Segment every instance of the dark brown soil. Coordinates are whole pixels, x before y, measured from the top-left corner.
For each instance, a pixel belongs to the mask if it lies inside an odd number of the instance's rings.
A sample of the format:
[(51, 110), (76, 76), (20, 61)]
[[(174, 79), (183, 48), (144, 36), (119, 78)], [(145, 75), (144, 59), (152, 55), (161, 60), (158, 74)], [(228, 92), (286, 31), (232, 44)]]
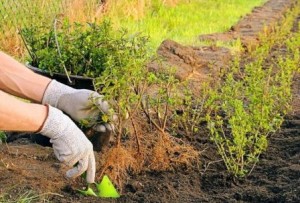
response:
[[(150, 172), (132, 176), (128, 178), (121, 198), (117, 200), (98, 199), (91, 197), (83, 197), (74, 190), (84, 185), (79, 179), (69, 180), (63, 176), (67, 169), (56, 160), (51, 147), (44, 147), (32, 143), (26, 135), (16, 137), (11, 143), (0, 145), (0, 195), (9, 194), (6, 198), (11, 199), (29, 190), (36, 191), (53, 202), (185, 202), (300, 202), (300, 79), (299, 74), (294, 77), (292, 111), (287, 115), (280, 131), (270, 137), (268, 151), (262, 154), (260, 161), (249, 176), (244, 179), (236, 179), (228, 174), (221, 159), (216, 153), (214, 146), (208, 139), (204, 130), (190, 143), (202, 152), (201, 165), (190, 168), (179, 168), (174, 171), (158, 172)], [(198, 71), (203, 77), (208, 74), (200, 68), (205, 66), (200, 64), (217, 63), (222, 67), (222, 62), (231, 60), (226, 49), (209, 47), (199, 48), (183, 46), (171, 41), (166, 41), (159, 50), (160, 54), (172, 60), (168, 62), (184, 67), (194, 73), (190, 67), (198, 67)], [(267, 3), (268, 8), (256, 8), (253, 14), (246, 17), (251, 25), (244, 28), (255, 28), (261, 26), (262, 19), (266, 19), (273, 23), (286, 9), (292, 5), (292, 1), (272, 0)], [(270, 55), (275, 56), (284, 54), (285, 50), (280, 47), (275, 47)], [(243, 21), (236, 26), (241, 29), (235, 29), (242, 33), (249, 33), (248, 31), (242, 32)], [(96, 161), (101, 162), (101, 153), (96, 153)], [(293, 32), (299, 32), (298, 23), (295, 23)], [(261, 14), (261, 9), (266, 15)], [(252, 30), (257, 34), (258, 30)], [(214, 62), (208, 62), (211, 58)], [(193, 77), (198, 78), (196, 73)], [(250, 20), (260, 18), (261, 20)], [(295, 21), (299, 22), (299, 18)]]

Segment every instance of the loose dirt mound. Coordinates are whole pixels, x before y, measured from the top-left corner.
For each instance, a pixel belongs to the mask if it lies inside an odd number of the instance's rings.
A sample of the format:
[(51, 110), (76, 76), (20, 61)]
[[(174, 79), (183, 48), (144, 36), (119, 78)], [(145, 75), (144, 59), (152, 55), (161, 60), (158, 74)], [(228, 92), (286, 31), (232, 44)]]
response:
[[(271, 137), (268, 151), (262, 155), (260, 161), (250, 176), (242, 180), (237, 180), (227, 174), (221, 159), (215, 152), (214, 146), (207, 138), (207, 132), (203, 131), (190, 143), (200, 151), (204, 151), (201, 161), (202, 165), (191, 168), (179, 168), (174, 171), (150, 173), (129, 176), (121, 198), (117, 200), (102, 200), (102, 202), (210, 202), (236, 202), (240, 201), (253, 202), (300, 202), (300, 100), (300, 76), (295, 77), (294, 88), (293, 112), (288, 115), (280, 131)], [(30, 143), (26, 137), (5, 145), (0, 145), (0, 194), (7, 193), (11, 194), (11, 199), (15, 195), (31, 189), (41, 193), (49, 192), (56, 193), (47, 195), (52, 202), (100, 202), (97, 198), (80, 196), (75, 190), (83, 185), (79, 179), (73, 181), (65, 179), (63, 175), (66, 170), (56, 159), (51, 148), (37, 145)], [(184, 79), (194, 78), (198, 80), (219, 71), (230, 59), (230, 55), (227, 49), (223, 48), (205, 47), (201, 48), (187, 47), (171, 41), (165, 41), (159, 49), (159, 53), (167, 58), (165, 62), (181, 67), (183, 71), (178, 73), (178, 77)], [(234, 31), (245, 34), (245, 38), (256, 39), (260, 28), (267, 23), (273, 23), (292, 5), (292, 1), (276, 0), (270, 0), (264, 8), (256, 8), (253, 14), (246, 17), (247, 21), (242, 21), (235, 26)], [(96, 162), (101, 162), (101, 154), (96, 153)], [(280, 54), (279, 50), (273, 50), (274, 54)], [(215, 64), (212, 72), (209, 64)], [(298, 31), (296, 22), (293, 31)]]

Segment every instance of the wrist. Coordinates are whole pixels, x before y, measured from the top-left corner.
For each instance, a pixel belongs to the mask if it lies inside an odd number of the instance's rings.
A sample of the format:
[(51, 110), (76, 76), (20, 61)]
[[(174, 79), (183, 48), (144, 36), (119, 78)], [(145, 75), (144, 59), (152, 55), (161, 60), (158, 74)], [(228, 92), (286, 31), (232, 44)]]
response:
[(47, 105), (39, 105), (39, 109), (36, 109), (40, 112), (35, 115), (39, 115), (39, 118), (37, 120), (38, 122), (36, 124), (36, 128), (34, 129), (37, 129), (33, 132), (40, 132), (42, 129), (48, 116), (49, 108), (49, 106)]

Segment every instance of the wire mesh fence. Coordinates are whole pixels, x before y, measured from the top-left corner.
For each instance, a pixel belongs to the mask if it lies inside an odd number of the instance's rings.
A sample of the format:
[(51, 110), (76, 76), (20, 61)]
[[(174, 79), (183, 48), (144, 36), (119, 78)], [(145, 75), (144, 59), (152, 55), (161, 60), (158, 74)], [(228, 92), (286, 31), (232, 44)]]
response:
[(26, 26), (48, 23), (60, 12), (61, 12), (64, 4), (63, 0), (54, 0), (50, 1), (40, 0), (0, 0), (0, 30), (3, 33), (13, 31), (19, 28)]
[(73, 18), (72, 21), (81, 20), (86, 20), (91, 19), (94, 14), (97, 10), (97, 8), (101, 3), (103, 1), (95, 0), (0, 0), (0, 50), (7, 52), (10, 54), (20, 58), (25, 54), (24, 46), (21, 39), (19, 35), (19, 30), (23, 28), (28, 27), (44, 25), (51, 25), (56, 17), (61, 16), (68, 15), (68, 18)]
[(24, 54), (23, 46), (19, 34), (19, 30), (25, 27), (50, 23), (53, 18), (63, 9), (63, 4), (64, 4), (62, 0), (54, 0), (50, 1), (42, 0), (0, 0), (0, 49), (11, 54), (19, 57)]

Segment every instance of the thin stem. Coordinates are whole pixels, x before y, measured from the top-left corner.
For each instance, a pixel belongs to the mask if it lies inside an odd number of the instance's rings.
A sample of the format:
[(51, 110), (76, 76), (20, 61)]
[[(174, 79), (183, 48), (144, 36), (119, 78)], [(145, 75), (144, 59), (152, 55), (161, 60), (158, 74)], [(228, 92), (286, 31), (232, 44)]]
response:
[(128, 111), (130, 119), (134, 130), (134, 132), (136, 139), (137, 148), (139, 155), (140, 153), (140, 142), (136, 128), (136, 127), (131, 114), (129, 112), (130, 111)]
[[(123, 123), (121, 117), (118, 117), (118, 131), (116, 144), (118, 148), (120, 145), (121, 139), (122, 129)], [(120, 112), (120, 108), (118, 105), (118, 112)]]
[(169, 88), (170, 88), (168, 84), (167, 88), (166, 92), (167, 90), (167, 101), (166, 102), (164, 114), (163, 123), (162, 129), (165, 129), (166, 128), (167, 118), (168, 111), (169, 107), (169, 101), (168, 101), (170, 97), (170, 93), (169, 90), (170, 92)]
[[(59, 45), (57, 37), (57, 31), (56, 27), (57, 23), (57, 19), (55, 19), (54, 22), (54, 30), (55, 40), (59, 56), (60, 56), (61, 59), (62, 57), (62, 56)], [(61, 62), (67, 77), (70, 84), (72, 84), (72, 82), (70, 78), (67, 70), (64, 63)]]
[(25, 47), (33, 61), (36, 62), (36, 55), (35, 57), (33, 53), (32, 53), (27, 45), (26, 41), (22, 33), (23, 32), (18, 29), (18, 31), (20, 34), (22, 40), (25, 46)]

